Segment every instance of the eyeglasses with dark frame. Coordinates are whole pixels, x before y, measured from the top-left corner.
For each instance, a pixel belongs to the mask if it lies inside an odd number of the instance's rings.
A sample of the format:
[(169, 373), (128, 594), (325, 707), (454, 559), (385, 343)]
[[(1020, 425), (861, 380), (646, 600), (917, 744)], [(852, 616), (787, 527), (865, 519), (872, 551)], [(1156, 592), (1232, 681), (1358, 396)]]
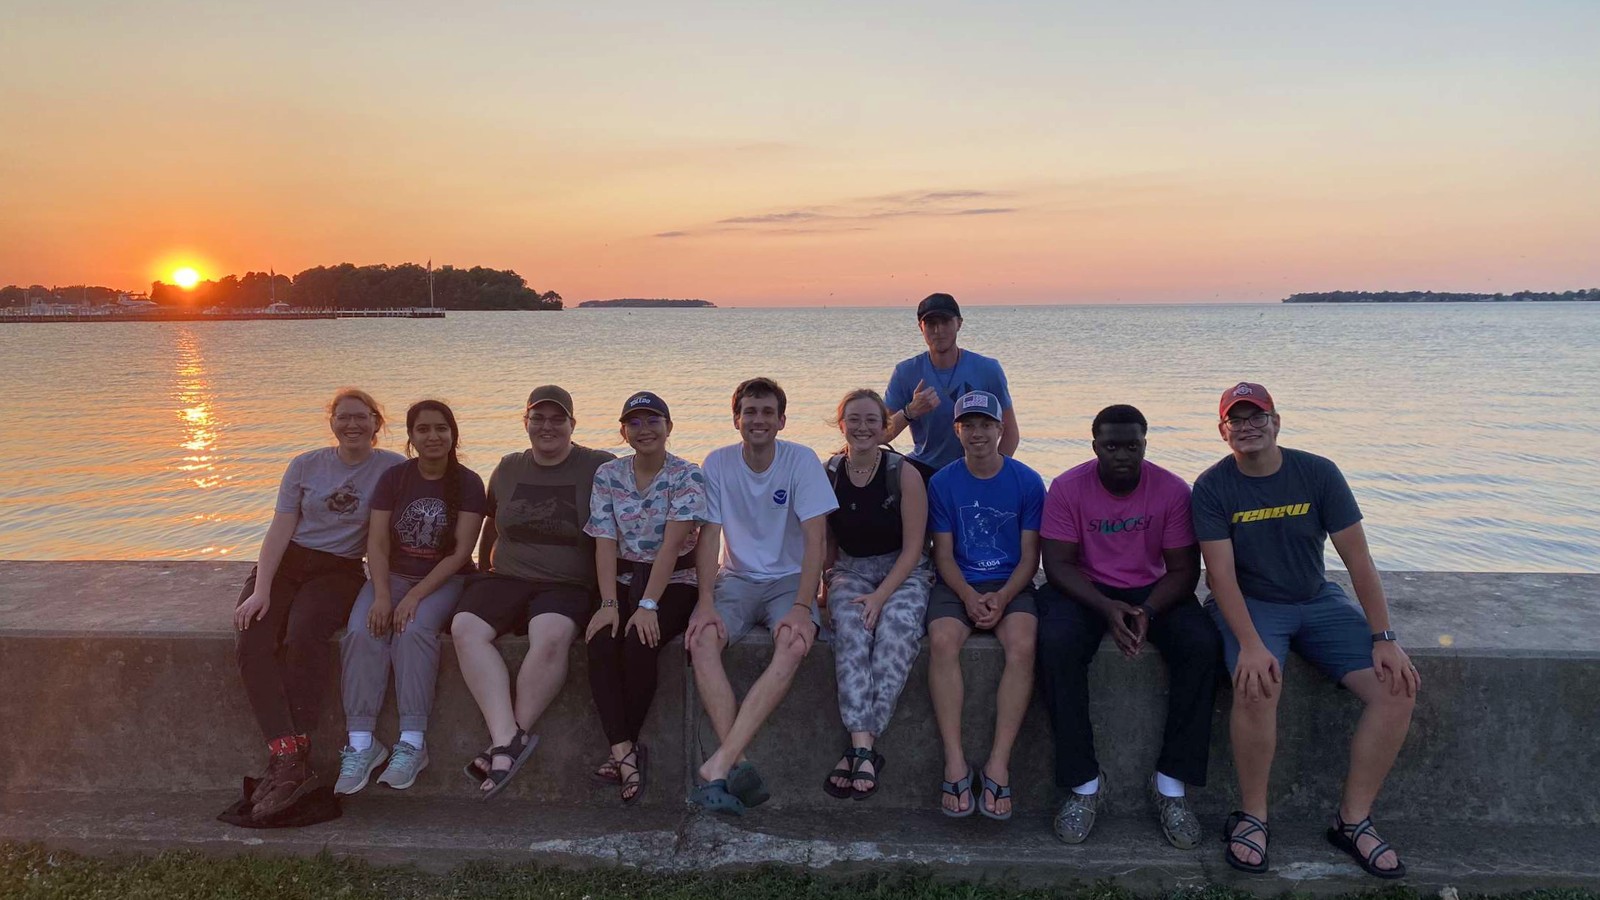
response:
[(1236, 429), (1247, 425), (1254, 428), (1262, 428), (1271, 420), (1272, 414), (1264, 411), (1258, 411), (1248, 416), (1239, 417), (1229, 416), (1224, 420), (1228, 425), (1230, 429)]

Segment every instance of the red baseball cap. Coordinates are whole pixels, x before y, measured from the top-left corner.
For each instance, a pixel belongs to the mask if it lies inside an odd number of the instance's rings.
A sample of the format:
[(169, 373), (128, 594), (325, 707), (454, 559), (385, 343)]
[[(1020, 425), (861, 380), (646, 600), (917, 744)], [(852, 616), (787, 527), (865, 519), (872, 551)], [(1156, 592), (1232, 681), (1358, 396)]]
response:
[(1265, 387), (1257, 383), (1241, 382), (1224, 391), (1221, 397), (1219, 407), (1219, 419), (1226, 419), (1231, 408), (1241, 402), (1248, 402), (1269, 413), (1274, 411), (1274, 403), (1271, 396)]

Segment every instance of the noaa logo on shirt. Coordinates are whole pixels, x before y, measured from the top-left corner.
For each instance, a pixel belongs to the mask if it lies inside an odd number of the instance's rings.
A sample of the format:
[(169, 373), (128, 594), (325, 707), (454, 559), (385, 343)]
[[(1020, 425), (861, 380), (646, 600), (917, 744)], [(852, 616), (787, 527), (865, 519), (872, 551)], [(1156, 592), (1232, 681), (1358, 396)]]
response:
[(784, 506), (788, 498), (788, 493), (785, 489), (774, 490), (772, 497), (774, 504), (778, 506)]

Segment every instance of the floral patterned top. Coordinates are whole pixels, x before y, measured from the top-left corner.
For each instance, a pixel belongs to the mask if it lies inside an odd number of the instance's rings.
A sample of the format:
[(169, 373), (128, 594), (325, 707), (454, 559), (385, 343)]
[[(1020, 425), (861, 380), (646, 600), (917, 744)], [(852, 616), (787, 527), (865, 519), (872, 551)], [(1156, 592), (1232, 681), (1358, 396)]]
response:
[[(706, 479), (700, 466), (669, 453), (651, 485), (642, 493), (637, 487), (631, 456), (606, 462), (597, 469), (590, 498), (591, 515), (583, 531), (592, 537), (616, 540), (620, 559), (634, 562), (653, 562), (663, 542), (666, 525), (669, 521), (705, 522), (707, 507)], [(695, 569), (675, 570), (668, 583), (697, 584)], [(680, 555), (694, 550), (699, 536), (697, 531), (691, 533), (680, 551)], [(620, 572), (619, 582), (631, 583), (631, 573)]]

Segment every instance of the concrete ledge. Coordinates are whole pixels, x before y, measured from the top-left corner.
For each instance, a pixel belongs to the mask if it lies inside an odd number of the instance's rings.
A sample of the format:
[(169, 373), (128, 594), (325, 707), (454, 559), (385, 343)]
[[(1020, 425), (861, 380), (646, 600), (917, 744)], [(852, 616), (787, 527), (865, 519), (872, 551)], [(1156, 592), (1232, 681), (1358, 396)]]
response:
[[(248, 836), (293, 850), (314, 837), (248, 835), (191, 820), (214, 812), (263, 757), (234, 665), (229, 613), (248, 566), (234, 563), (0, 562), (0, 680), (23, 689), (0, 692), (0, 835), (55, 839), (89, 835), (110, 791), (124, 813), (105, 828), (133, 843), (157, 842), (169, 830), (176, 841), (235, 846)], [(846, 861), (861, 843), (922, 849), (889, 852), (890, 861), (940, 861), (992, 873), (1052, 862), (1077, 858), (1051, 838), (1047, 817), (1055, 802), (1048, 723), (1036, 703), (1025, 724), (1012, 765), (1019, 817), (1007, 826), (972, 827), (910, 831), (935, 804), (940, 761), (926, 685), (926, 657), (919, 661), (881, 748), (888, 758), (882, 791), (871, 803), (838, 803), (818, 790), (845, 739), (837, 714), (831, 653), (821, 644), (804, 666), (793, 691), (750, 752), (775, 792), (772, 804), (734, 825), (681, 818), (693, 763), (714, 744), (677, 644), (664, 651), (660, 692), (646, 733), (655, 759), (642, 810), (618, 809), (613, 791), (591, 787), (584, 776), (604, 751), (580, 648), (574, 648), (568, 684), (538, 727), (541, 748), (510, 789), (513, 798), (482, 814), (453, 805), (472, 793), (458, 767), (484, 743), (482, 722), (447, 649), (430, 737), (433, 766), (406, 796), (372, 788), (350, 802), (338, 828), (361, 854), (398, 846), (443, 851), (454, 843), (426, 824), (456, 808), (463, 828), (537, 810), (547, 844), (568, 860), (592, 857), (587, 826), (563, 835), (561, 822), (613, 823), (621, 833), (649, 822), (655, 848), (672, 829), (671, 859), (706, 861), (684, 850), (685, 829), (720, 846), (740, 847), (739, 865), (761, 856), (760, 833), (803, 842), (818, 859)], [(1415, 725), (1377, 812), (1412, 861), (1440, 827), (1457, 828), (1451, 860), (1489, 859), (1502, 844), (1498, 826), (1559, 825), (1563, 834), (1600, 835), (1600, 793), (1571, 787), (1600, 782), (1594, 735), (1600, 700), (1600, 576), (1397, 573), (1385, 576), (1398, 628), (1425, 678)], [(1154, 653), (1129, 664), (1108, 649), (1092, 667), (1092, 713), (1112, 803), (1091, 845), (1133, 841), (1121, 851), (1104, 850), (1084, 877), (1163, 871), (1176, 880), (1219, 877), (1218, 846), (1208, 843), (1193, 860), (1165, 863), (1142, 791), (1160, 739), (1165, 677)], [(1336, 799), (1358, 703), (1294, 660), (1288, 668), (1274, 781), (1275, 867), (1287, 878), (1300, 859), (1339, 861), (1320, 842), (1320, 823)], [(967, 649), (967, 750), (981, 759), (992, 723), (991, 700), (1002, 660), (993, 639), (979, 638)], [(1209, 787), (1192, 795), (1210, 830), (1234, 803), (1224, 698), (1215, 718)], [(728, 670), (741, 690), (761, 671), (771, 648), (764, 636), (755, 636), (728, 652)], [(326, 766), (343, 730), (335, 684), (330, 683), (324, 725), (315, 738)], [(1539, 869), (1547, 886), (1558, 872), (1595, 884), (1590, 858), (1573, 856)], [(1508, 867), (1538, 843), (1505, 844)], [(497, 846), (493, 839), (467, 836), (463, 854)], [(520, 660), (526, 642), (507, 640), (506, 657)], [(392, 708), (379, 728), (384, 740), (394, 733)], [(1031, 846), (1033, 856), (1009, 856), (1011, 846)], [(414, 836), (387, 834), (394, 827), (423, 829)]]

